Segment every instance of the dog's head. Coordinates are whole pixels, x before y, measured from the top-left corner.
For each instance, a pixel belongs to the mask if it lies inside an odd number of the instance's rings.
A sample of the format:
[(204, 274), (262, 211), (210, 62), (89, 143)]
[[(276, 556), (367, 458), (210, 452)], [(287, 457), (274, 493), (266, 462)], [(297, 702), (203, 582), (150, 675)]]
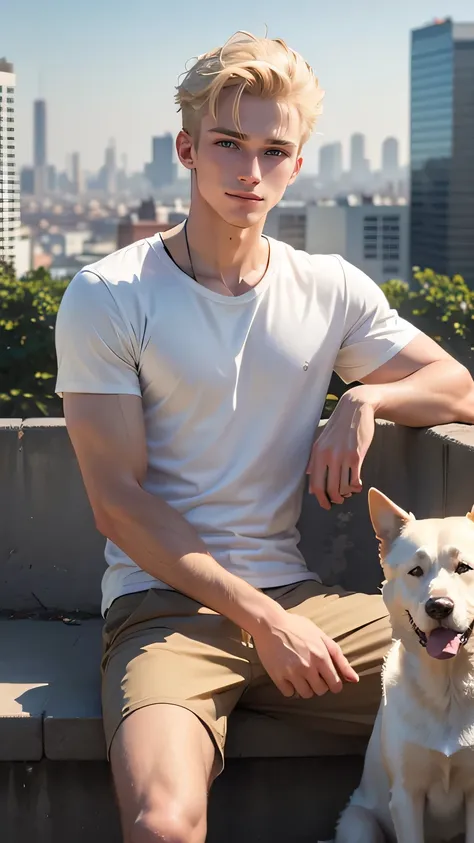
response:
[[(385, 577), (383, 597), (390, 614), (395, 638), (400, 638), (409, 651), (421, 645), (431, 657), (438, 659), (452, 658), (468, 644), (474, 624), (474, 512), (464, 517), (418, 520), (410, 513), (404, 511), (376, 489), (369, 489), (369, 510), (373, 526), (380, 543), (380, 557)], [(468, 649), (474, 649), (474, 635)]]

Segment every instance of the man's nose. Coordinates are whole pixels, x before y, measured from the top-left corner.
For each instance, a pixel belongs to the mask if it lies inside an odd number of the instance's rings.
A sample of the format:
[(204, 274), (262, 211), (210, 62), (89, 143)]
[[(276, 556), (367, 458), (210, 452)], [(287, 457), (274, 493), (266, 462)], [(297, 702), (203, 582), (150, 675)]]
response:
[(425, 605), (425, 610), (429, 617), (436, 620), (441, 620), (449, 616), (453, 612), (454, 606), (454, 601), (447, 597), (439, 597), (435, 598), (429, 598)]
[(261, 174), (260, 165), (256, 156), (247, 160), (245, 168), (239, 177), (239, 181), (246, 184), (256, 185), (260, 183), (262, 178)]

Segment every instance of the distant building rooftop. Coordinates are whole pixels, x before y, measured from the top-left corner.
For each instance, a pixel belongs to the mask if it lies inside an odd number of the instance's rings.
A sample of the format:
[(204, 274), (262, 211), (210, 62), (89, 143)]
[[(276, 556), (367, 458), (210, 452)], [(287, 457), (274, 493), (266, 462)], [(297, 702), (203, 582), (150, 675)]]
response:
[(163, 232), (173, 227), (173, 223), (167, 222), (168, 223), (159, 222), (156, 220), (144, 220), (132, 221), (127, 219), (119, 221), (117, 232), (117, 249), (123, 248), (139, 240), (154, 236), (159, 232)]
[(14, 73), (14, 68), (13, 63), (6, 61), (8, 60), (4, 57), (0, 59), (0, 72)]

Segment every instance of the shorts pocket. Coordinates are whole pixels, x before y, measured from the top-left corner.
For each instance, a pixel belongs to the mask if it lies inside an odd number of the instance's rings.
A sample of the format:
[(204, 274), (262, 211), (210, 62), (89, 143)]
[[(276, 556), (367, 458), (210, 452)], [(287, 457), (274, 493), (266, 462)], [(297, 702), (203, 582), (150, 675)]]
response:
[(111, 606), (107, 614), (102, 631), (102, 638), (103, 656), (105, 657), (113, 643), (121, 632), (125, 629), (140, 621), (143, 616), (145, 606), (153, 596), (155, 592), (154, 588), (125, 595), (116, 599)]

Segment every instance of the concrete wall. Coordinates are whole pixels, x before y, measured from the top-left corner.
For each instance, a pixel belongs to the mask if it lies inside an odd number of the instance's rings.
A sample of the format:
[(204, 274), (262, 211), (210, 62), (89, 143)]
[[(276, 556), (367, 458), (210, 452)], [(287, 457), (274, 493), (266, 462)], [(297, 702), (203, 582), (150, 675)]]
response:
[[(3, 619), (0, 640), (0, 841), (7, 843), (59, 843), (66, 839), (71, 843), (120, 843), (121, 838), (109, 767), (103, 759), (99, 687), (99, 620), (85, 620), (79, 626)], [(97, 532), (63, 419), (0, 420), (0, 615), (48, 615), (47, 610), (59, 609), (99, 613), (104, 539)], [(304, 729), (286, 733), (276, 719), (253, 716), (238, 719), (237, 712), (230, 718), (226, 768), (213, 787), (210, 795), (208, 843), (241, 843), (304, 843), (331, 838), (336, 817), (359, 779), (362, 758), (346, 754), (353, 751), (346, 742), (338, 752), (311, 745)], [(310, 567), (318, 569), (325, 581), (373, 592), (381, 582), (375, 541), (368, 517), (366, 491), (373, 484), (418, 516), (464, 514), (474, 502), (474, 427), (456, 425), (418, 431), (380, 423), (363, 471), (364, 492), (326, 514), (312, 497), (305, 496), (300, 524), (301, 546)]]
[[(2, 562), (0, 578), (0, 609), (35, 611), (42, 607), (98, 613), (100, 602), (100, 580), (105, 567), (103, 556), (104, 539), (96, 530), (75, 457), (63, 419), (19, 420), (0, 420), (0, 558)], [(413, 430), (379, 422), (373, 446), (368, 454), (363, 475), (365, 491), (329, 513), (324, 512), (313, 497), (305, 496), (300, 523), (302, 551), (310, 567), (319, 571), (327, 583), (339, 582), (348, 588), (375, 591), (380, 583), (376, 544), (368, 516), (366, 490), (374, 485), (420, 517), (465, 513), (474, 504), (474, 428), (463, 425), (450, 425), (428, 430)]]

